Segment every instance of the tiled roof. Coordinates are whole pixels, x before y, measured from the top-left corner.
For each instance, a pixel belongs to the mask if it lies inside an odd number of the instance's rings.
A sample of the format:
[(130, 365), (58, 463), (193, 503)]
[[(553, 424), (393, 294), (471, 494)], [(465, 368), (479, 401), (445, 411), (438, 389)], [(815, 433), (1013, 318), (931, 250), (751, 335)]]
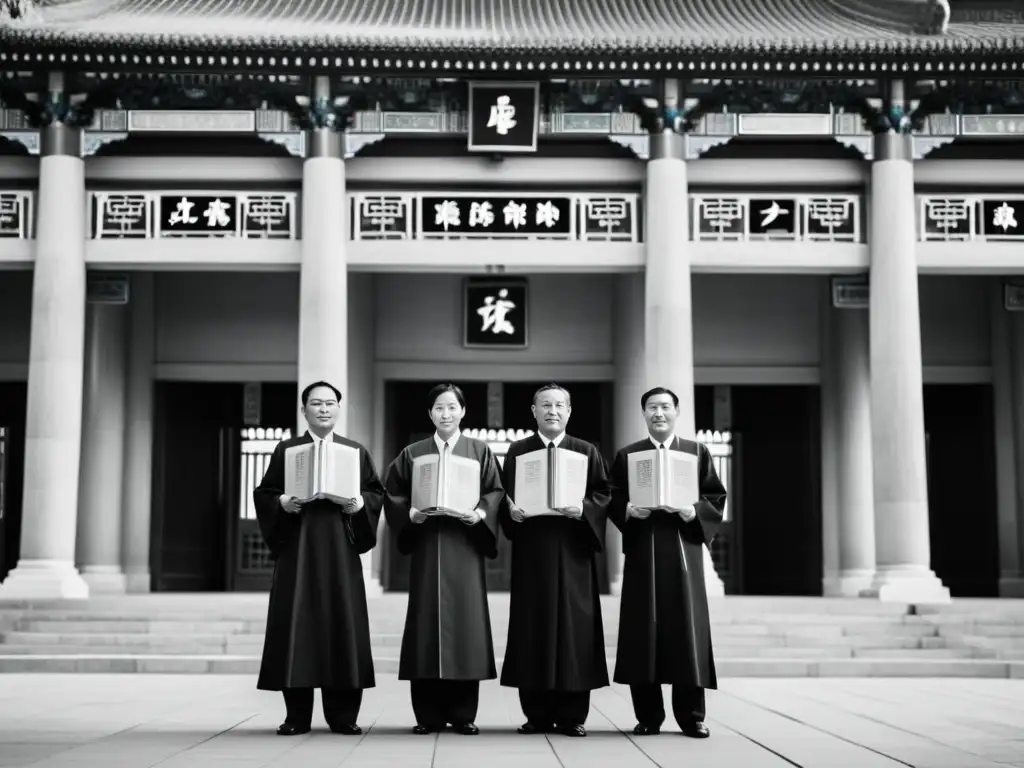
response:
[(556, 70), (602, 68), (621, 70), (674, 64), (690, 71), (712, 69), (723, 62), (760, 63), (773, 70), (800, 68), (806, 62), (862, 64), (899, 69), (908, 62), (955, 68), (973, 61), (1004, 69), (1024, 68), (1024, 14), (958, 16), (955, 0), (952, 19), (943, 0), (248, 0), (43, 0), (29, 5), (21, 18), (0, 25), (0, 60), (27, 62), (89, 54), (91, 63), (130, 63), (135, 56), (214, 54), (228, 54), (225, 64), (256, 66), (259, 55), (295, 59), (287, 64), (266, 61), (261, 67), (288, 68), (336, 67), (373, 70), (372, 57), (398, 57), (399, 64), (428, 71), (472, 64), (498, 70), (549, 60)]

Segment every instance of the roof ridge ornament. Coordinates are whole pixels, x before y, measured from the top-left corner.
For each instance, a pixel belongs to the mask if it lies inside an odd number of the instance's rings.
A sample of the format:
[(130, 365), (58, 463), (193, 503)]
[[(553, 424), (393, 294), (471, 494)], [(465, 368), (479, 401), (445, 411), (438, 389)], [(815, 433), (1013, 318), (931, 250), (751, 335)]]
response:
[(15, 22), (20, 20), (29, 15), (30, 6), (32, 5), (32, 0), (0, 0), (0, 23), (11, 22)]
[(951, 14), (949, 0), (840, 0), (839, 5), (844, 6), (847, 14), (870, 23), (901, 27), (903, 31), (924, 35), (943, 35), (947, 33)]

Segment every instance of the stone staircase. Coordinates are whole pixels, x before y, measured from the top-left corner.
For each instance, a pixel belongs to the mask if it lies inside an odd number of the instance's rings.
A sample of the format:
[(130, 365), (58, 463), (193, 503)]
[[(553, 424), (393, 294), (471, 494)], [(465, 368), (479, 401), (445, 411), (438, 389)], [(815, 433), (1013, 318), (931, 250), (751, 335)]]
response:
[[(720, 676), (949, 676), (1024, 677), (1024, 600), (964, 600), (942, 607), (886, 605), (871, 601), (817, 598), (729, 597), (712, 601), (712, 620), (717, 668)], [(266, 594), (154, 594), (95, 598), (86, 601), (0, 602), (0, 672), (105, 672), (257, 674), (268, 606)], [(397, 672), (406, 605), (405, 594), (390, 594), (370, 600), (371, 636), (376, 669), (383, 674)], [(507, 637), (508, 595), (498, 593), (490, 598), (496, 657), (500, 668)], [(619, 614), (618, 598), (604, 597), (602, 603), (609, 668), (613, 669)]]

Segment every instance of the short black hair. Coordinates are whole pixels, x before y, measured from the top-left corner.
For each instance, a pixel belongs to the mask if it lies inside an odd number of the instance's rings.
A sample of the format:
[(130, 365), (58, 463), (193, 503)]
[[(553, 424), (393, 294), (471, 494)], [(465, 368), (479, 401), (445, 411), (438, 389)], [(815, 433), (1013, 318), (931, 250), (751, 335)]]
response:
[(654, 387), (642, 395), (641, 400), (641, 409), (645, 410), (648, 399), (653, 396), (666, 394), (671, 396), (675, 407), (678, 408), (679, 404), (679, 398), (673, 391), (664, 387)]
[(432, 410), (438, 397), (447, 392), (453, 393), (460, 406), (465, 409), (466, 405), (465, 398), (461, 389), (455, 384), (449, 382), (447, 383), (439, 384), (433, 387), (428, 394), (428, 410)]
[(549, 383), (536, 390), (533, 396), (532, 404), (535, 406), (540, 395), (544, 392), (552, 390), (556, 390), (562, 392), (565, 396), (567, 406), (571, 408), (571, 397), (569, 392), (563, 387), (555, 383)]
[(325, 381), (317, 381), (307, 386), (301, 393), (301, 400), (303, 408), (307, 405), (311, 392), (315, 389), (321, 387), (326, 387), (332, 390), (340, 404), (342, 398), (342, 394), (335, 386)]

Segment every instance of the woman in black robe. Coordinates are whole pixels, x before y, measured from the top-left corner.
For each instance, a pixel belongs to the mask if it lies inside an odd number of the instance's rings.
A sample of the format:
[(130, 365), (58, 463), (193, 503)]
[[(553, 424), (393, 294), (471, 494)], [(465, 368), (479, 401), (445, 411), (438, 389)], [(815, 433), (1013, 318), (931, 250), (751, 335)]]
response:
[[(436, 428), (434, 436), (407, 446), (389, 467), (386, 477), (385, 515), (388, 525), (395, 531), (399, 553), (411, 556), (409, 601), (400, 657), (399, 680), (410, 680), (412, 704), (417, 722), (413, 732), (421, 735), (442, 730), (449, 724), (464, 736), (479, 733), (475, 722), (479, 697), (479, 681), (497, 678), (494, 656), (485, 577), (485, 558), (497, 557), (497, 512), (504, 495), (497, 460), (485, 442), (459, 434), (459, 426), (465, 414), (465, 399), (459, 387), (449, 384), (434, 386), (429, 395), (429, 415)], [(414, 462), (419, 457), (449, 454), (479, 465), (479, 499), (470, 509), (454, 509), (446, 506), (423, 510), (412, 505)]]

